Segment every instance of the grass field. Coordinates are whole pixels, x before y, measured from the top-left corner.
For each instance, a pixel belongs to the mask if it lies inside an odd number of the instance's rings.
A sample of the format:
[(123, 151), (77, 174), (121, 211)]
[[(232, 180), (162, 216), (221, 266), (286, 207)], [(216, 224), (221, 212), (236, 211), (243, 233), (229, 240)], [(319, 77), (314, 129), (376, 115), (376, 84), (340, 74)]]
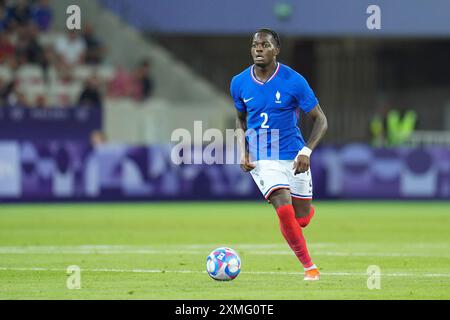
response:
[[(235, 203), (84, 204), (46, 205), (2, 205), (0, 209), (0, 299), (450, 299), (450, 202), (316, 202), (316, 215), (305, 233), (312, 258), (323, 273), (319, 282), (304, 282), (302, 269), (279, 232), (277, 217), (271, 206), (263, 202)], [(229, 246), (237, 250), (242, 260), (242, 271), (236, 280), (229, 282), (215, 282), (205, 272), (206, 255), (217, 246)], [(70, 264), (81, 267), (81, 290), (68, 290), (66, 269)], [(376, 264), (381, 270), (381, 289), (369, 290), (367, 286), (367, 267)]]

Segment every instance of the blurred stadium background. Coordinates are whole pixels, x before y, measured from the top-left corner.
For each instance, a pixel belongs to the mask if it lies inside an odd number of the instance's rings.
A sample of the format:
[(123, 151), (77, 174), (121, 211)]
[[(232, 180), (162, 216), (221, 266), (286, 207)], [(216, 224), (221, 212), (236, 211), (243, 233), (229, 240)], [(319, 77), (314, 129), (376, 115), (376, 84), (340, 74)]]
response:
[[(329, 121), (329, 130), (322, 144), (313, 154), (312, 165), (316, 200), (394, 199), (399, 200), (450, 200), (450, 2), (446, 0), (422, 1), (417, 0), (375, 1), (381, 8), (381, 30), (368, 30), (366, 22), (370, 15), (366, 10), (373, 1), (299, 1), (287, 0), (213, 1), (77, 0), (0, 0), (0, 202), (69, 202), (181, 200), (264, 200), (249, 175), (242, 173), (238, 165), (175, 165), (170, 161), (171, 134), (176, 127), (192, 130), (194, 121), (202, 120), (203, 130), (234, 128), (235, 111), (229, 95), (230, 78), (251, 64), (249, 46), (253, 31), (267, 26), (280, 33), (282, 45), (280, 60), (304, 75), (317, 95)], [(52, 244), (52, 239), (60, 244), (86, 244), (57, 237), (23, 239), (9, 227), (21, 228), (21, 222), (11, 223), (15, 207), (4, 208), (2, 245)], [(444, 229), (436, 232), (439, 248), (448, 251), (448, 202), (439, 202), (435, 223)], [(67, 31), (67, 6), (77, 4), (81, 10), (81, 31)], [(307, 137), (312, 124), (302, 118), (300, 125)], [(32, 216), (35, 207), (26, 207), (30, 216), (17, 215), (18, 219)], [(357, 210), (363, 211), (372, 204), (357, 204)], [(92, 234), (84, 238), (87, 243), (94, 243), (96, 239)], [(416, 218), (427, 210), (417, 206)], [(404, 208), (405, 213), (416, 206), (413, 202)], [(40, 225), (38, 220), (31, 220), (32, 228)], [(416, 225), (409, 230), (415, 232), (424, 226)], [(127, 237), (117, 237), (111, 242), (124, 241)], [(126, 226), (131, 233), (139, 225)], [(201, 137), (195, 137), (195, 144), (202, 144)], [(174, 240), (161, 235), (161, 242)], [(167, 214), (182, 207), (167, 208)], [(202, 238), (193, 237), (191, 242), (198, 243)]]
[[(405, 198), (448, 199), (450, 195), (450, 53), (448, 1), (436, 1), (431, 4), (381, 1), (381, 30), (369, 30), (366, 25), (368, 1), (347, 1), (345, 5), (323, 0), (314, 4), (306, 1), (247, 1), (244, 5), (232, 0), (220, 5), (207, 1), (190, 2), (174, 1), (80, 1), (82, 30), (69, 32), (66, 26), (68, 1), (44, 1), (1, 1), (0, 85), (1, 89), (0, 128), (0, 197), (4, 200), (98, 200), (222, 198), (260, 198), (249, 176), (241, 174), (237, 166), (175, 166), (170, 163), (170, 135), (175, 128), (192, 129), (194, 120), (202, 120), (203, 129), (216, 128), (223, 130), (234, 127), (234, 110), (228, 92), (231, 77), (250, 64), (248, 45), (252, 32), (262, 26), (269, 26), (281, 34), (283, 43), (280, 60), (296, 69), (308, 79), (329, 119), (330, 127), (321, 149), (314, 153), (313, 164), (316, 198)], [(307, 136), (311, 125), (303, 119), (301, 126)]]

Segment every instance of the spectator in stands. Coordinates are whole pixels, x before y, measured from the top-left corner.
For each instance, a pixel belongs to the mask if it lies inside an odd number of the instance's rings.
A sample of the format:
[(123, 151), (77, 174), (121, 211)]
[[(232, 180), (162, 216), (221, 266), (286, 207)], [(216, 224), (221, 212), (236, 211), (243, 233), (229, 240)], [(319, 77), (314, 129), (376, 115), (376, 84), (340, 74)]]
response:
[(15, 74), (19, 69), (20, 68), (20, 64), (18, 60), (16, 55), (15, 54), (7, 61), (7, 65), (9, 66), (11, 73), (11, 74)]
[(37, 27), (32, 23), (22, 26), (18, 27), (18, 35), (16, 49), (16, 55), (18, 59), (20, 64), (25, 64), (29, 63), (34, 64), (39, 64), (45, 68), (47, 64), (45, 60), (44, 52), (38, 41), (37, 37)]
[(106, 143), (106, 137), (104, 133), (100, 130), (95, 130), (91, 132), (90, 141), (92, 146), (95, 147), (103, 144)]
[(16, 98), (15, 102), (11, 102), (10, 105), (14, 107), (28, 108), (30, 105), (26, 97), (24, 92), (20, 90), (17, 90), (15, 93), (15, 98)]
[(77, 103), (80, 95), (80, 90), (79, 85), (74, 76), (73, 70), (70, 68), (60, 68), (57, 73), (56, 81), (52, 83), (54, 91), (53, 92), (53, 103), (58, 106), (63, 108), (67, 108), (71, 107)]
[(11, 94), (14, 90), (15, 86), (17, 85), (16, 82), (18, 80), (13, 80), (9, 82), (3, 81), (2, 82), (0, 88), (0, 100), (1, 100), (3, 105), (9, 105), (9, 99)]
[(13, 79), (6, 87), (4, 93), (1, 95), (4, 95), (5, 104), (8, 106), (15, 107), (28, 107), (29, 105), (28, 101), (27, 101), (24, 93), (20, 89), (19, 84), (19, 80), (17, 79)]
[(62, 85), (72, 85), (74, 82), (74, 78), (73, 71), (70, 69), (60, 69), (59, 72), (58, 83)]
[(150, 97), (153, 91), (153, 81), (149, 74), (151, 65), (149, 60), (145, 58), (138, 66), (135, 71), (135, 80), (137, 84), (138, 91), (136, 95), (136, 98), (141, 101), (145, 100)]
[(3, 78), (0, 78), (0, 107), (4, 107), (6, 104), (6, 92), (8, 84)]
[(95, 107), (102, 107), (102, 99), (99, 87), (99, 83), (97, 78), (94, 76), (92, 77), (87, 79), (85, 83), (85, 85), (82, 91), (78, 100), (78, 105), (80, 106)]
[(87, 23), (83, 28), (83, 37), (85, 42), (86, 48), (85, 63), (90, 64), (101, 64), (103, 60), (105, 52), (105, 48), (100, 40), (94, 33), (94, 29), (91, 23)]
[(14, 29), (18, 26), (23, 26), (27, 24), (31, 19), (32, 18), (31, 13), (32, 10), (30, 5), (27, 0), (17, 0), (15, 5), (9, 8), (8, 17), (9, 15), (9, 27), (13, 28)]
[(0, 31), (0, 64), (5, 64), (11, 59), (14, 57), (15, 49), (15, 47), (8, 36), (9, 35), (5, 32)]
[(51, 25), (53, 17), (53, 13), (48, 0), (39, 0), (35, 6), (32, 9), (31, 15), (34, 22), (38, 27), (40, 31), (48, 31), (51, 27)]
[(41, 94), (37, 96), (34, 103), (34, 107), (37, 108), (44, 109), (48, 107), (47, 101), (47, 97), (45, 95)]
[(6, 32), (8, 28), (9, 20), (8, 13), (5, 3), (4, 5), (4, 1), (0, 1), (0, 33)]
[(59, 59), (59, 62), (67, 66), (71, 66), (79, 63), (83, 63), (86, 51), (86, 47), (85, 43), (83, 39), (76, 30), (70, 30), (64, 35), (59, 37), (55, 42), (55, 51)]
[(109, 96), (114, 97), (122, 97), (131, 96), (133, 92), (133, 77), (130, 72), (123, 67), (119, 65), (117, 69), (113, 78), (108, 85), (108, 92)]

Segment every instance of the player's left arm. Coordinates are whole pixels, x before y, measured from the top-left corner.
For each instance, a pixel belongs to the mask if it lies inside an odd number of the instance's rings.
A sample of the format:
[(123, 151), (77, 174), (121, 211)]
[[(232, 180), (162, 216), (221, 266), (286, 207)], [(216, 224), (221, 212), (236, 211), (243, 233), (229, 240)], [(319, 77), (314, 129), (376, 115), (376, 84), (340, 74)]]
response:
[(318, 144), (327, 131), (328, 126), (327, 119), (324, 113), (319, 104), (317, 104), (311, 111), (306, 114), (313, 120), (313, 126), (311, 134), (309, 139), (306, 145), (298, 154), (294, 162), (293, 167), (295, 170), (294, 174), (302, 173), (307, 171), (310, 166), (310, 157), (311, 153)]

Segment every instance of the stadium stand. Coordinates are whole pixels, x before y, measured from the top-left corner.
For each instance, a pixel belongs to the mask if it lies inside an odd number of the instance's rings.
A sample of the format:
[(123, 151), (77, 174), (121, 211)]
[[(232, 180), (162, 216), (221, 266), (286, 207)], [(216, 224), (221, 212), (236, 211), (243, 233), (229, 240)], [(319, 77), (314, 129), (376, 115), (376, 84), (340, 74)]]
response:
[[(94, 77), (98, 79), (98, 88), (104, 102), (104, 106), (106, 136), (114, 142), (146, 143), (151, 142), (168, 142), (173, 125), (160, 131), (152, 129), (142, 129), (138, 132), (125, 134), (123, 128), (112, 123), (123, 123), (124, 116), (129, 114), (129, 108), (142, 116), (127, 118), (131, 128), (146, 128), (166, 122), (166, 118), (183, 112), (188, 117), (184, 120), (203, 120), (207, 127), (215, 127), (224, 129), (231, 120), (233, 114), (228, 97), (219, 91), (158, 45), (141, 36), (138, 32), (118, 19), (115, 15), (105, 10), (96, 1), (79, 1), (79, 5), (84, 8), (82, 30), (68, 32), (65, 26), (67, 16), (53, 12), (64, 12), (70, 1), (39, 1), (33, 4), (19, 1), (20, 5), (27, 7), (18, 13), (12, 13), (16, 8), (14, 3), (7, 2), (3, 9), (10, 15), (17, 15), (14, 23), (9, 24), (0, 41), (0, 57), (3, 61), (0, 66), (0, 85), (15, 89), (5, 93), (2, 89), (3, 105), (16, 106), (20, 104), (30, 107), (52, 108), (57, 107), (73, 107), (78, 105), (86, 80)], [(30, 53), (20, 60), (16, 54), (17, 42), (21, 34), (30, 42), (39, 54), (38, 58), (29, 59)], [(220, 121), (211, 121), (213, 113), (217, 116), (218, 112), (223, 115)], [(191, 115), (198, 109), (205, 109), (195, 117)], [(108, 36), (108, 30), (115, 30), (114, 36)], [(152, 130), (160, 134), (151, 135)], [(70, 45), (69, 37), (74, 39)]]

